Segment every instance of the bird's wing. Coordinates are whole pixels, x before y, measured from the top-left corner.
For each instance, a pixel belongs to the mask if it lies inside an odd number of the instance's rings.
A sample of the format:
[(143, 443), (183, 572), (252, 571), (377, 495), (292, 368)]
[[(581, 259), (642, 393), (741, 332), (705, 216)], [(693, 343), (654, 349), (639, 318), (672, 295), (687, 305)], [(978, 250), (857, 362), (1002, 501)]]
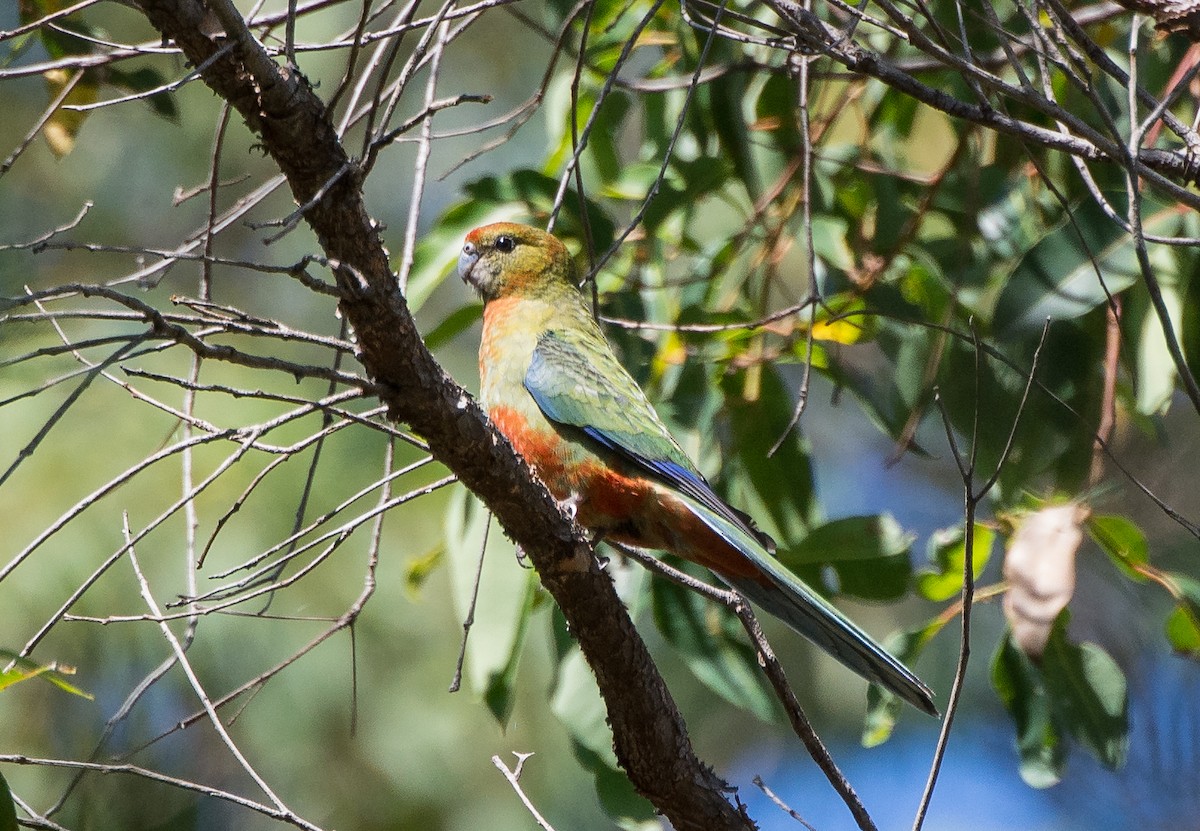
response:
[(925, 712), (936, 715), (932, 693), (917, 677), (834, 607), (801, 582), (771, 555), (774, 544), (747, 519), (717, 496), (666, 429), (641, 390), (616, 359), (598, 331), (594, 333), (552, 330), (540, 337), (523, 383), (544, 414), (552, 421), (579, 429), (584, 435), (651, 476), (677, 489), (690, 511), (750, 561), (771, 583), (765, 584), (753, 579), (724, 576), (725, 580), (865, 678), (881, 684)]
[(713, 490), (669, 432), (638, 385), (617, 360), (601, 334), (552, 329), (540, 336), (523, 383), (543, 413), (552, 421), (580, 429), (588, 437), (646, 473), (675, 488), (755, 538), (768, 549), (774, 547), (769, 538), (752, 526), (747, 517), (726, 504)]

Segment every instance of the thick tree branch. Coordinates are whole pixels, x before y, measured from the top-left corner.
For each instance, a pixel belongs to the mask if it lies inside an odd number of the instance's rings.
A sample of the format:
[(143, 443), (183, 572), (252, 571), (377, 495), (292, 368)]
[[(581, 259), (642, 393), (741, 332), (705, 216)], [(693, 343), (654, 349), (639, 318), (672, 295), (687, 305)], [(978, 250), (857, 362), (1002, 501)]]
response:
[[(302, 74), (271, 61), (230, 3), (215, 0), (207, 6), (198, 0), (136, 0), (154, 26), (177, 43), (210, 88), (236, 108), (286, 176), (297, 204), (310, 205), (305, 216), (335, 272), (342, 297), (340, 310), (354, 327), (363, 363), (394, 418), (408, 424), (426, 439), (433, 454), (484, 500), (537, 567), (543, 583), (560, 605), (594, 672), (608, 708), (617, 756), (636, 786), (679, 831), (754, 828), (748, 815), (725, 798), (726, 784), (695, 756), (678, 710), (607, 577), (598, 568), (587, 543), (463, 388), (449, 378), (424, 346), (391, 271), (385, 249), (363, 202), (357, 165), (348, 158), (327, 111)], [(220, 17), (228, 38), (209, 36), (202, 24), (210, 7)], [(353, 172), (334, 179), (350, 163)], [(216, 55), (231, 40), (235, 48)]]

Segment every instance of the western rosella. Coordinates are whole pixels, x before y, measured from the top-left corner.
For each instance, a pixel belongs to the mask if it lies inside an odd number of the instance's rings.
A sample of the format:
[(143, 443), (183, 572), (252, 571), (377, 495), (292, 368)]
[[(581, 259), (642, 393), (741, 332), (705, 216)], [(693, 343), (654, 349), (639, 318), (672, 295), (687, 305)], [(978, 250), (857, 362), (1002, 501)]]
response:
[(550, 234), (525, 225), (498, 222), (469, 232), (458, 261), (458, 274), (479, 292), (485, 303), (480, 354), (481, 396), (493, 422), (532, 466), (556, 498), (570, 506), (580, 524), (607, 539), (642, 548), (669, 551), (702, 565), (870, 682), (876, 682), (923, 711), (936, 715), (931, 692), (913, 673), (773, 558), (773, 543), (743, 515), (718, 497), (666, 428), (641, 389), (616, 358), (577, 286), (576, 270), (566, 247)]

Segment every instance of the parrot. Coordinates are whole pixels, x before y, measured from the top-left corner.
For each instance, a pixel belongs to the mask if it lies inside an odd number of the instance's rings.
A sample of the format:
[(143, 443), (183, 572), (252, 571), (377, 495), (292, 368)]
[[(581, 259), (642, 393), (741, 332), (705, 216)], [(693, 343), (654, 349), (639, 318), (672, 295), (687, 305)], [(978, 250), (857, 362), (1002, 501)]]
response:
[(925, 713), (937, 716), (932, 691), (899, 661), (774, 557), (774, 543), (743, 514), (721, 499), (669, 431), (638, 384), (618, 360), (581, 290), (573, 259), (565, 245), (551, 233), (523, 224), (499, 221), (468, 232), (457, 263), (458, 275), (478, 292), (484, 303), (479, 363), (481, 400), (492, 422), (542, 480), (554, 497), (597, 540), (610, 540), (640, 549), (670, 552), (703, 567), (870, 682), (877, 683)]

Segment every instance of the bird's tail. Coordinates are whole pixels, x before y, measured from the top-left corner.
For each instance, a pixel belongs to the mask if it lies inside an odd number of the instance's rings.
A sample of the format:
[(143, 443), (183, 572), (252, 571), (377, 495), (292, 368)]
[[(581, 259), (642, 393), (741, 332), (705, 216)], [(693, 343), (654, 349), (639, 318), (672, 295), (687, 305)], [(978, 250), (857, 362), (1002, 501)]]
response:
[(752, 563), (767, 580), (733, 575), (721, 575), (724, 580), (750, 600), (784, 622), (846, 666), (867, 680), (880, 685), (924, 712), (937, 717), (932, 691), (899, 661), (833, 606), (802, 583), (764, 548), (750, 531), (684, 497), (696, 516)]
[(758, 582), (752, 578), (722, 575), (723, 579), (754, 603), (781, 620), (866, 680), (880, 685), (919, 709), (933, 716), (938, 716), (931, 690), (898, 660), (825, 600), (794, 580), (785, 582), (772, 575), (769, 583)]

